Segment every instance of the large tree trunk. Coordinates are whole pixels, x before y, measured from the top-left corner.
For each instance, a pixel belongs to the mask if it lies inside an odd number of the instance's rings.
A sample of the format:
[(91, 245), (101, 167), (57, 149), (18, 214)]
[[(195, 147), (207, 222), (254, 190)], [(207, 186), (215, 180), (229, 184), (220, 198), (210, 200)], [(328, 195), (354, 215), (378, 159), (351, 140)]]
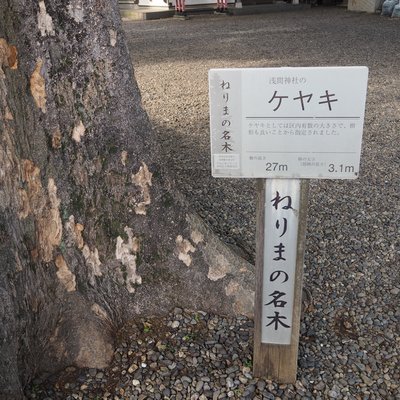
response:
[(185, 203), (171, 188), (158, 157), (157, 145), (140, 102), (140, 97), (121, 29), (117, 0), (1, 0), (0, 5), (0, 298), (0, 398), (13, 399), (23, 398), (23, 387), (33, 375), (45, 371), (55, 371), (68, 365), (103, 368), (109, 362), (113, 351), (113, 332), (126, 320), (138, 314), (162, 313), (177, 304), (222, 313), (251, 313), (253, 273), (249, 264), (235, 256), (211, 234), (196, 216), (188, 213)]

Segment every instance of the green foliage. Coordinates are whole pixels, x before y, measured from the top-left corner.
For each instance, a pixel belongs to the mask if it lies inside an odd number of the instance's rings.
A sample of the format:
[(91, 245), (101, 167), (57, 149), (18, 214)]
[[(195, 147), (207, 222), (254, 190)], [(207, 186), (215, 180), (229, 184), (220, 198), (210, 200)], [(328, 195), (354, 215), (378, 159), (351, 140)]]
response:
[(151, 331), (152, 325), (150, 323), (146, 322), (144, 322), (143, 325), (143, 332), (146, 333), (150, 333)]
[(187, 342), (191, 342), (195, 340), (196, 340), (197, 336), (196, 333), (190, 332), (192, 333), (189, 333), (184, 336), (183, 337), (183, 341)]
[(252, 360), (245, 360), (243, 364), (244, 366), (251, 369), (252, 368), (253, 368)]

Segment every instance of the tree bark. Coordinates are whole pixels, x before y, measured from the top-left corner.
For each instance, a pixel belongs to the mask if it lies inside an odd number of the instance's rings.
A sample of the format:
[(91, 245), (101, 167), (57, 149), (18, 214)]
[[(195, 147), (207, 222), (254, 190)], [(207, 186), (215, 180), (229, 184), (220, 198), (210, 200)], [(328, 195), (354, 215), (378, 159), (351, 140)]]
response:
[(4, 0), (0, 4), (0, 288), (0, 398), (13, 399), (23, 398), (23, 387), (35, 374), (59, 370), (69, 365), (104, 368), (113, 354), (113, 334), (123, 323), (139, 314), (161, 314), (176, 305), (222, 313), (252, 314), (254, 277), (252, 266), (229, 251), (187, 207), (184, 200), (174, 191), (162, 166), (155, 138), (143, 109), (121, 28), (117, 0)]

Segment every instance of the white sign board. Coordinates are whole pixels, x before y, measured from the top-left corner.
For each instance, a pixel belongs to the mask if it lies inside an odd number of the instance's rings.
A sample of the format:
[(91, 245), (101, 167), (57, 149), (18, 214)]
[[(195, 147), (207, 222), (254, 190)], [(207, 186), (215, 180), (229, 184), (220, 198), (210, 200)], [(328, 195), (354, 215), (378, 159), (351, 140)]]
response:
[(300, 180), (273, 179), (267, 182), (265, 194), (264, 255), (262, 306), (261, 316), (262, 320), (261, 343), (280, 344), (286, 345), (291, 344), (293, 320), (294, 289), (296, 276), (297, 243), (300, 200)]
[(216, 177), (297, 178), (352, 179), (358, 177), (368, 75), (368, 67), (315, 67), (311, 68), (223, 69), (209, 70), (210, 111), (212, 174)]

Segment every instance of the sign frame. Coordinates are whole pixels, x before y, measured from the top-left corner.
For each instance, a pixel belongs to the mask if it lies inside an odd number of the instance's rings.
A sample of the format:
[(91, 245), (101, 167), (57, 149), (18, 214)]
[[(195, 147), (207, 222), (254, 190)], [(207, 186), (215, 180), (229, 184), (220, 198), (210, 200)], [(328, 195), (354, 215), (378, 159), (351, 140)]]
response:
[(219, 177), (310, 179), (357, 179), (359, 170), (368, 78), (368, 68), (363, 66), (346, 67), (255, 68), (233, 69), (210, 69), (209, 74), (212, 176)]

